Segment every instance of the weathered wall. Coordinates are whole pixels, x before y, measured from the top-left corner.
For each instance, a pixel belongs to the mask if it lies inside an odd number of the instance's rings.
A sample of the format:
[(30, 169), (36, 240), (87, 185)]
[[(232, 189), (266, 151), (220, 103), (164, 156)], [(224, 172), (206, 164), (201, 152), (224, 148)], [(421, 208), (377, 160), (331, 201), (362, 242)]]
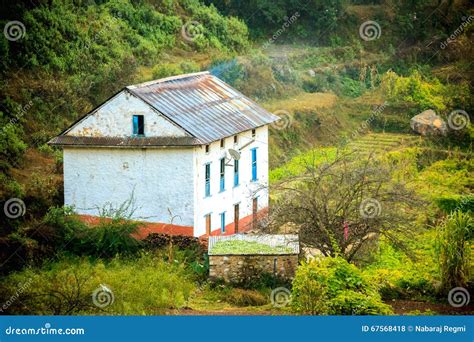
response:
[[(238, 142), (235, 146), (233, 136), (225, 139), (225, 148), (220, 148), (220, 141), (212, 142), (209, 153), (205, 153), (205, 146), (195, 147), (194, 166), (195, 197), (194, 236), (201, 236), (206, 234), (206, 228), (205, 215), (211, 213), (211, 226), (213, 234), (220, 234), (221, 226), (220, 213), (225, 212), (226, 226), (226, 233), (232, 233), (232, 229), (227, 229), (229, 225), (233, 226), (234, 218), (234, 204), (240, 203), (240, 220), (252, 214), (252, 199), (258, 196), (258, 209), (260, 213), (265, 213), (268, 206), (268, 127), (264, 126), (256, 129), (255, 141), (241, 150), (239, 186), (234, 187), (234, 166), (227, 166), (225, 172), (225, 191), (219, 192), (220, 178), (220, 159), (226, 156), (230, 158), (227, 152), (228, 148), (238, 149), (252, 140), (251, 130), (238, 134)], [(251, 182), (251, 150), (257, 146), (257, 182)], [(211, 163), (211, 197), (205, 197), (205, 163)], [(228, 164), (233, 165), (233, 159)], [(240, 227), (243, 232), (244, 227)]]
[(135, 200), (134, 206), (137, 210), (132, 217), (142, 221), (170, 223), (169, 207), (174, 215), (180, 215), (174, 221), (174, 225), (193, 226), (194, 203), (193, 198), (194, 189), (193, 182), (193, 148), (147, 149), (103, 148), (64, 148), (64, 172), (65, 204), (74, 206), (79, 214), (92, 215), (98, 215), (98, 209), (103, 207), (110, 203), (116, 208), (133, 196)]
[(160, 136), (186, 136), (185, 131), (161, 115), (147, 104), (145, 102), (126, 91), (122, 91), (109, 101), (99, 108), (92, 114), (86, 117), (72, 128), (66, 135), (81, 136), (90, 136), (101, 137), (105, 136), (122, 137), (130, 137), (133, 132), (132, 115), (144, 115), (145, 136), (151, 137)]
[(294, 277), (298, 263), (298, 255), (209, 255), (209, 262), (210, 266), (209, 275), (212, 279), (222, 279), (227, 282), (240, 283), (252, 278), (260, 276), (263, 273), (274, 274), (274, 264), (276, 259), (276, 266), (275, 268), (277, 276), (282, 278), (291, 279)]

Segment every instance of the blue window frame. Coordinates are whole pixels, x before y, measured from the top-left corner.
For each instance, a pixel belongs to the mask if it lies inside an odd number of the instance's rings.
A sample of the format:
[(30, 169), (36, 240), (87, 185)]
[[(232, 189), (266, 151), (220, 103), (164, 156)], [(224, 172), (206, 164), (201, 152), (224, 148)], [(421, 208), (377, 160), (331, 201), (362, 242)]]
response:
[(221, 192), (225, 190), (225, 158), (221, 158), (223, 159), (220, 159), (220, 190)]
[(220, 214), (221, 224), (221, 232), (224, 233), (225, 233), (225, 212), (223, 212)]
[(133, 115), (133, 135), (144, 135), (144, 116), (142, 115)]
[(239, 184), (239, 160), (234, 160), (234, 187), (238, 186)]
[(252, 148), (251, 150), (252, 166), (252, 181), (256, 181), (257, 179), (257, 150), (256, 148)]
[(205, 165), (205, 196), (208, 197), (210, 196), (210, 163), (206, 164)]

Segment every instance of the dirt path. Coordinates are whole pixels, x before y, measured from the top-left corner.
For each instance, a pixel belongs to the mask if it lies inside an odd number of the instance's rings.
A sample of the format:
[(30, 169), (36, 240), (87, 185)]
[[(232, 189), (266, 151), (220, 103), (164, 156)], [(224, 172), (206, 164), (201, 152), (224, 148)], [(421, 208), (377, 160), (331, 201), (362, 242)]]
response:
[[(399, 300), (385, 302), (392, 307), (395, 315), (470, 315), (474, 315), (474, 302), (467, 306), (456, 309), (448, 304), (423, 302), (419, 301)], [(213, 316), (273, 316), (292, 315), (292, 313), (287, 311), (266, 309), (261, 309), (254, 307), (249, 307), (245, 308), (230, 308), (215, 310), (196, 310), (188, 308), (167, 311), (165, 315), (202, 316), (200, 315)]]
[(474, 315), (474, 303), (470, 303), (470, 305), (458, 308), (454, 308), (448, 304), (438, 303), (433, 303), (416, 301), (402, 300), (397, 300), (393, 301), (387, 301), (386, 304), (391, 305), (395, 314), (400, 315), (413, 314), (413, 311), (419, 311), (420, 316), (427, 311), (432, 314), (439, 315)]

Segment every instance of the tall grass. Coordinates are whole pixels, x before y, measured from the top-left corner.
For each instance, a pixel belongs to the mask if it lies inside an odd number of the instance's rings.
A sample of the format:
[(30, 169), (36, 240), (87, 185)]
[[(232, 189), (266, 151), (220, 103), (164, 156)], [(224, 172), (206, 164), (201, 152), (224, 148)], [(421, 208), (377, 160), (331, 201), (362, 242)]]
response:
[[(190, 295), (195, 288), (191, 271), (179, 262), (167, 263), (159, 253), (144, 253), (132, 259), (119, 257), (113, 258), (110, 262), (85, 258), (65, 258), (57, 262), (51, 263), (36, 269), (28, 268), (16, 273), (11, 274), (3, 280), (0, 289), (1, 298), (15, 298), (4, 313), (35, 315), (43, 314), (48, 315), (65, 314), (72, 315), (76, 314), (95, 315), (142, 315), (163, 314), (166, 310), (179, 308), (185, 306)], [(103, 302), (98, 303), (107, 304), (102, 307), (95, 305), (93, 299), (93, 294), (97, 289), (101, 290), (105, 286), (113, 294)]]
[(457, 211), (449, 215), (444, 224), (440, 226), (438, 237), (438, 246), (439, 268), (441, 279), (441, 291), (446, 292), (455, 287), (466, 287), (469, 279), (470, 253), (469, 240), (472, 240), (474, 236), (474, 222), (470, 213), (464, 213)]

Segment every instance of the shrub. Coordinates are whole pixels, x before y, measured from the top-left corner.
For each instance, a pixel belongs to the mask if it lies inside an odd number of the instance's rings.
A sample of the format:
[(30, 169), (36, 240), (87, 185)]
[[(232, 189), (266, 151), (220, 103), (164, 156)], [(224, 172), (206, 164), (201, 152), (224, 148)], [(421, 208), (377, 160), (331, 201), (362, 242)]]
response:
[(390, 313), (390, 308), (382, 302), (379, 295), (366, 281), (357, 267), (349, 263), (342, 258), (338, 257), (333, 258), (328, 257), (320, 259), (301, 265), (298, 269), (293, 283), (292, 296), (292, 306), (298, 312), (313, 314), (386, 314)]
[(438, 207), (446, 213), (449, 214), (455, 211), (466, 212), (474, 212), (474, 195), (460, 196), (453, 195), (451, 196), (443, 196), (435, 199), (435, 203), (436, 203)]
[(79, 255), (88, 255), (98, 257), (112, 257), (118, 254), (129, 254), (136, 253), (139, 249), (141, 242), (131, 235), (136, 233), (140, 223), (118, 218), (110, 219), (102, 218), (100, 223), (97, 226), (91, 227), (80, 221), (70, 208), (65, 208), (52, 208), (45, 217), (44, 223), (53, 227), (61, 238), (64, 250)]
[[(394, 243), (385, 238), (381, 238), (378, 242), (378, 250), (370, 252), (373, 259), (368, 266), (364, 269), (363, 273), (368, 282), (374, 285), (384, 300), (397, 299), (420, 300), (431, 300), (436, 297), (436, 292), (434, 286), (436, 273), (435, 256), (433, 251), (435, 235), (433, 231), (428, 231), (420, 234), (416, 234), (408, 246), (402, 249), (394, 247)], [(411, 258), (406, 253), (409, 246)], [(412, 260), (416, 257), (416, 261)]]
[(351, 290), (343, 290), (334, 298), (330, 302), (328, 310), (328, 314), (335, 315), (386, 315), (392, 313), (388, 305), (383, 304), (378, 296), (368, 296), (365, 294)]
[(249, 306), (259, 306), (264, 305), (268, 303), (268, 299), (260, 293), (254, 290), (234, 288), (229, 293), (226, 298), (226, 301), (234, 305), (242, 307)]

